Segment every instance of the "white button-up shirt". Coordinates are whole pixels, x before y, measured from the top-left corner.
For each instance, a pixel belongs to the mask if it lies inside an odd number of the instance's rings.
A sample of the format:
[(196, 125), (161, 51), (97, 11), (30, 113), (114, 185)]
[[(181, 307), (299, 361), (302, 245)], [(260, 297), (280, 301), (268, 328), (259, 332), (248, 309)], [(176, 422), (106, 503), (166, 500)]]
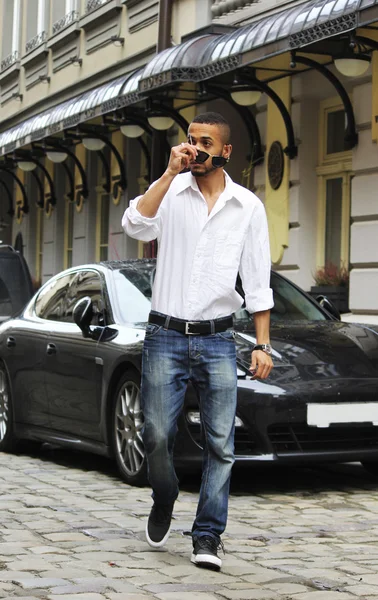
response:
[(140, 196), (131, 201), (122, 219), (122, 226), (129, 236), (145, 242), (158, 238), (158, 256), (151, 309), (184, 320), (208, 320), (230, 315), (242, 306), (242, 299), (235, 289), (236, 278), (239, 270), (243, 285), (247, 310), (252, 313), (273, 308), (273, 298), (270, 286), (270, 253), (267, 220), (263, 204), (252, 192), (233, 182), (227, 174), (225, 188), (209, 214), (207, 203), (191, 173), (176, 175), (154, 218), (143, 217), (137, 208)]

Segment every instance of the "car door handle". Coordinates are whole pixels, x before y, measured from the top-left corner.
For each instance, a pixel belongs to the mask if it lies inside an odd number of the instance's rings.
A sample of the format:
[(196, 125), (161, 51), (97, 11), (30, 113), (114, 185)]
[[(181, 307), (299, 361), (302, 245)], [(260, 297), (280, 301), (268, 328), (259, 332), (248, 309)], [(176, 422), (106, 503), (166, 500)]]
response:
[(11, 347), (15, 347), (16, 345), (16, 341), (14, 337), (10, 336), (9, 336), (6, 343), (9, 348)]
[(48, 343), (46, 351), (48, 355), (51, 355), (56, 354), (57, 350), (56, 345), (52, 343)]

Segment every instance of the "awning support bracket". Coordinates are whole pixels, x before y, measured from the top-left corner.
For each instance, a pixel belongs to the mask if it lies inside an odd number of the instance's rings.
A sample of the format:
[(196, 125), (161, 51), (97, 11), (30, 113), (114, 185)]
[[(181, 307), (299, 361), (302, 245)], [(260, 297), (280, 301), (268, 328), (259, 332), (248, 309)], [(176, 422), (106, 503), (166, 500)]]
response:
[(356, 126), (353, 108), (350, 98), (344, 87), (336, 76), (323, 65), (318, 63), (312, 59), (304, 56), (298, 56), (294, 51), (292, 54), (291, 68), (295, 69), (296, 63), (305, 65), (319, 72), (333, 85), (341, 99), (344, 106), (347, 119), (347, 126), (345, 136), (345, 140), (348, 150), (350, 150), (358, 144), (358, 134), (356, 130)]
[(257, 89), (266, 94), (274, 103), (281, 114), (284, 121), (287, 134), (287, 145), (284, 149), (285, 154), (291, 159), (297, 158), (298, 153), (298, 149), (295, 141), (294, 130), (290, 113), (284, 103), (276, 92), (266, 83), (252, 76), (244, 70), (240, 74), (240, 79), (245, 81), (253, 86), (253, 88)]
[(264, 153), (262, 149), (261, 138), (259, 129), (254, 116), (246, 107), (243, 107), (234, 102), (229, 92), (221, 87), (204, 83), (204, 88), (209, 92), (220, 97), (232, 106), (233, 106), (240, 116), (244, 123), (248, 132), (251, 146), (251, 160), (254, 166), (260, 164), (264, 161)]

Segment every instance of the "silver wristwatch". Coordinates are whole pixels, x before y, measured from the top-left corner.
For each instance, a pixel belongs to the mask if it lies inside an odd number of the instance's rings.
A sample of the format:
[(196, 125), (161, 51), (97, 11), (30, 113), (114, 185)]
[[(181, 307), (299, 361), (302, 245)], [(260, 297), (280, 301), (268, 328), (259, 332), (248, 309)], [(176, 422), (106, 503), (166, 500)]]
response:
[(272, 351), (272, 346), (269, 344), (259, 344), (254, 346), (253, 351), (256, 350), (260, 350), (264, 352), (269, 355), (271, 355), (273, 350)]

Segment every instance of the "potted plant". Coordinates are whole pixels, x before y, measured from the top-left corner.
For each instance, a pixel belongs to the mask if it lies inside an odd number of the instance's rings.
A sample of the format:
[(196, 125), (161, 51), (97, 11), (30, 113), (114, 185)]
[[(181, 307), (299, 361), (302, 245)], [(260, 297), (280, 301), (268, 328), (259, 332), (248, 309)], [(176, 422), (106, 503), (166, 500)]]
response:
[(315, 285), (311, 287), (310, 293), (312, 297), (316, 298), (320, 296), (326, 296), (336, 307), (341, 314), (349, 311), (348, 305), (349, 287), (349, 270), (344, 266), (340, 267), (328, 261), (324, 266), (317, 269), (313, 275), (315, 283)]

